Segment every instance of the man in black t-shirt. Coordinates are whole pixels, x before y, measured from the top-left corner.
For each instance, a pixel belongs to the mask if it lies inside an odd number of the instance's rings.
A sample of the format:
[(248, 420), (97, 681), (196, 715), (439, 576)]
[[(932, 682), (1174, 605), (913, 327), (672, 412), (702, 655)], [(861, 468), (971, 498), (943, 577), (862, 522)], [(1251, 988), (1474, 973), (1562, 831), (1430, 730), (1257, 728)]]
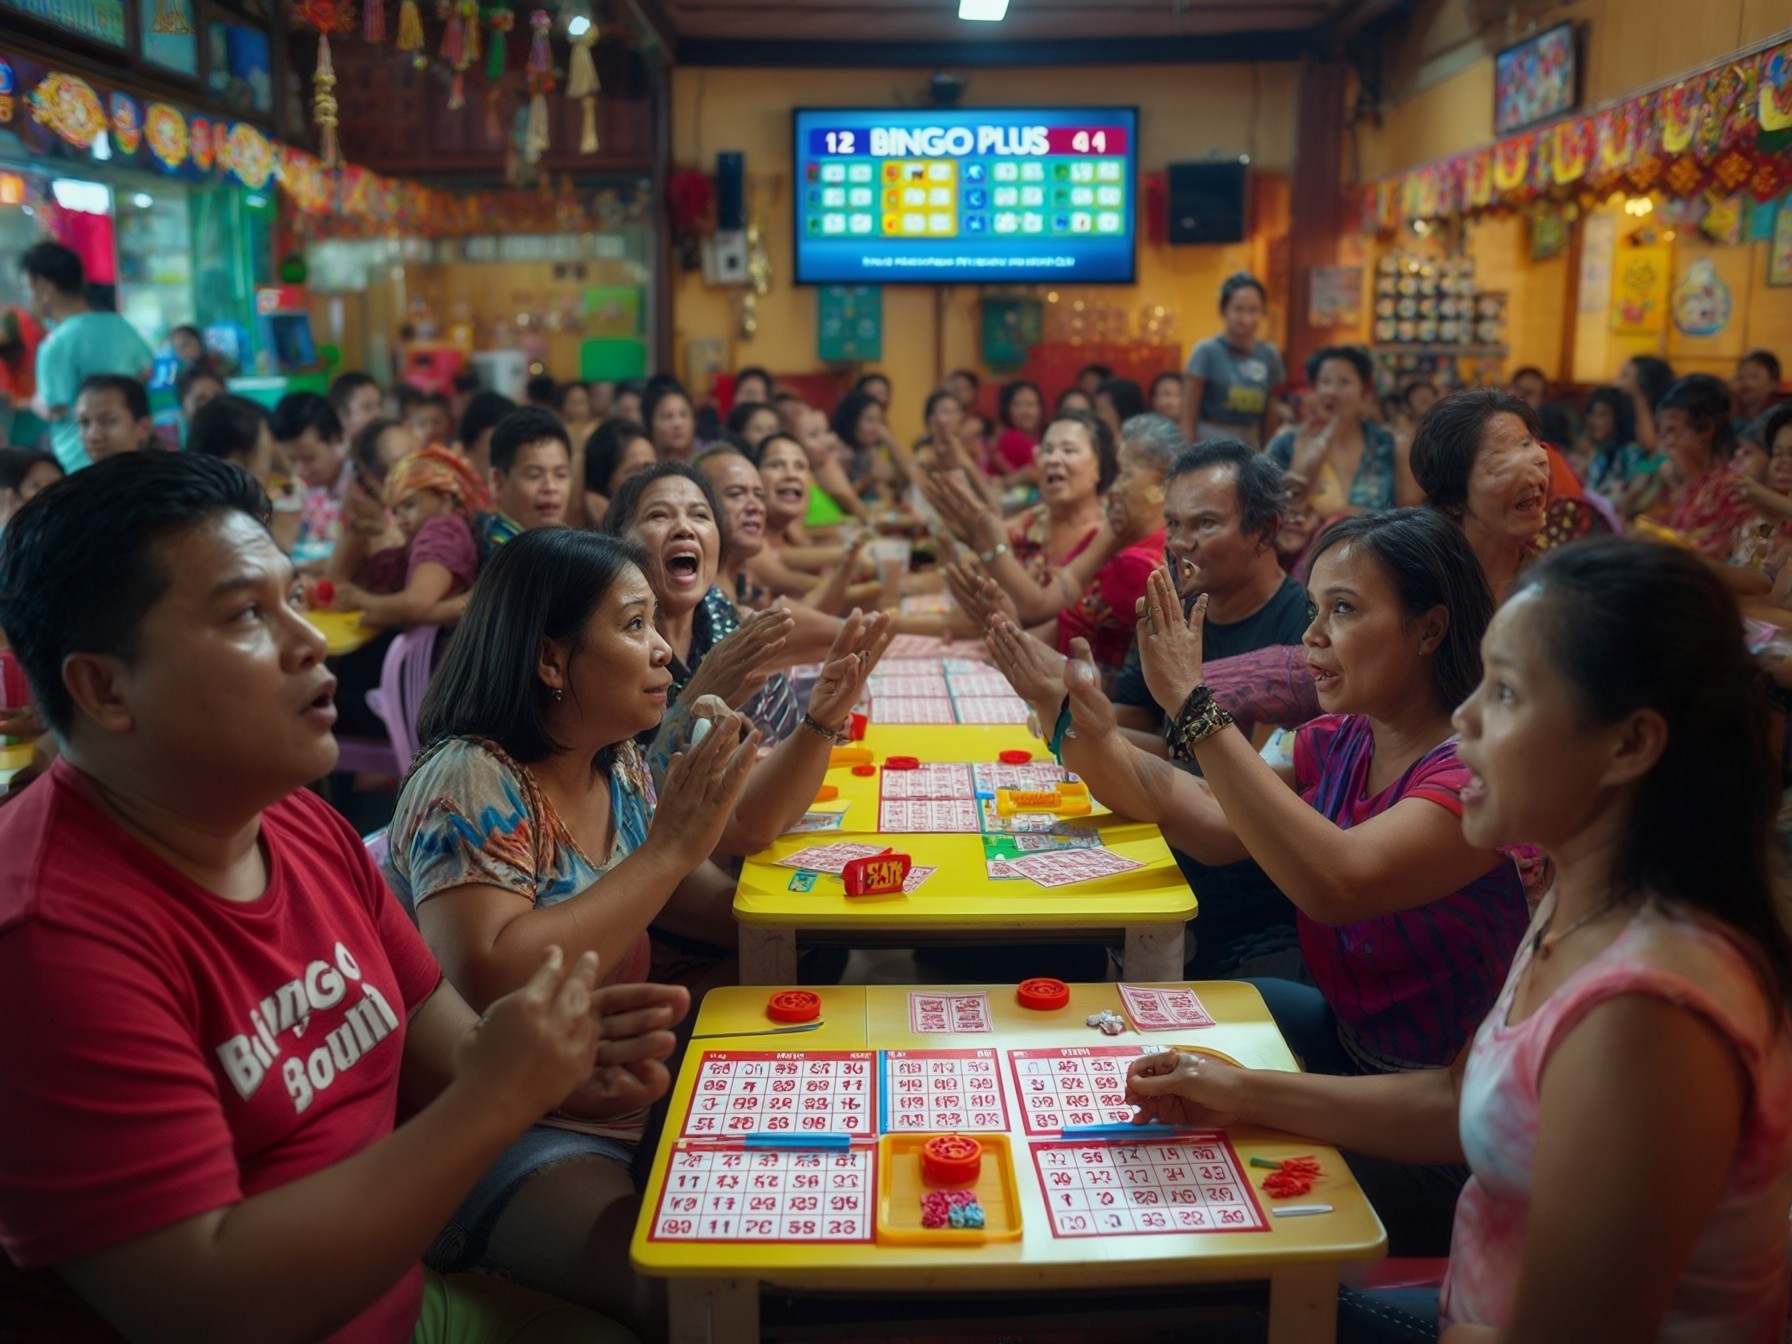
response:
[[(1286, 501), (1280, 473), (1267, 458), (1236, 440), (1213, 440), (1196, 445), (1178, 458), (1166, 485), (1166, 555), (1187, 608), (1204, 592), (1209, 599), (1203, 642), (1204, 662), (1273, 646), (1299, 644), (1310, 619), (1304, 587), (1283, 573), (1273, 544)], [(1299, 973), (1293, 908), (1252, 859), (1217, 867), (1200, 864), (1185, 854), (1172, 851), (1201, 904), (1194, 928), (1198, 948), (1187, 966), (1191, 978), (1225, 978), (1268, 971)], [(1147, 689), (1135, 644), (1116, 680), (1112, 696), (1119, 722), (1128, 737), (1160, 755), (1166, 754), (1162, 733), (1165, 716)], [(1178, 766), (1199, 774), (1193, 761)]]

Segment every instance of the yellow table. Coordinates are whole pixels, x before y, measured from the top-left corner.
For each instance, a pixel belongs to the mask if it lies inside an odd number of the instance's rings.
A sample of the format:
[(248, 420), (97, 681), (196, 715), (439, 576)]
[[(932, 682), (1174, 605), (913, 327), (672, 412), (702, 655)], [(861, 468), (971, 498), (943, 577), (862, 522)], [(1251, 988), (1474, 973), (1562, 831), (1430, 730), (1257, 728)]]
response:
[[(665, 1139), (656, 1153), (631, 1249), (632, 1264), (643, 1275), (668, 1278), (673, 1344), (727, 1344), (758, 1339), (759, 1287), (814, 1292), (1008, 1292), (1268, 1281), (1272, 1344), (1332, 1339), (1339, 1272), (1345, 1262), (1375, 1260), (1385, 1252), (1385, 1231), (1335, 1150), (1253, 1126), (1229, 1133), (1242, 1170), (1260, 1190), (1262, 1170), (1248, 1167), (1249, 1158), (1313, 1154), (1326, 1176), (1304, 1203), (1329, 1204), (1331, 1212), (1308, 1217), (1267, 1217), (1267, 1232), (1053, 1237), (1018, 1115), (1016, 1088), (1004, 1052), (1018, 1048), (1172, 1044), (1210, 1048), (1253, 1068), (1297, 1068), (1255, 989), (1237, 981), (1194, 986), (1217, 1025), (1204, 1029), (1107, 1038), (1083, 1025), (1088, 1013), (1123, 1007), (1113, 985), (1073, 985), (1069, 1007), (1043, 1014), (1018, 1007), (1012, 985), (952, 986), (949, 992), (987, 991), (994, 1031), (986, 1034), (914, 1035), (909, 1030), (908, 996), (919, 987), (859, 986), (820, 989), (823, 1026), (801, 1035), (719, 1036), (768, 1029), (765, 988), (720, 988), (706, 996), (670, 1104)], [(939, 1245), (744, 1242), (712, 1243), (649, 1240), (676, 1142), (692, 1104), (702, 1051), (973, 1049), (997, 1050), (1008, 1109), (1022, 1230), (1018, 1240)]]
[(0, 789), (4, 789), (14, 775), (29, 765), (33, 757), (34, 748), (32, 743), (27, 742), (11, 745), (0, 743)]
[[(826, 781), (839, 789), (838, 801), (817, 805), (815, 811), (846, 810), (840, 830), (788, 835), (744, 863), (733, 906), (740, 933), (740, 971), (742, 984), (783, 984), (795, 981), (798, 941), (911, 946), (926, 942), (1003, 939), (1067, 940), (1077, 935), (1124, 937), (1123, 974), (1131, 981), (1169, 980), (1183, 974), (1185, 927), (1197, 910), (1196, 900), (1155, 824), (1124, 821), (1097, 805), (1094, 814), (1079, 821), (1099, 830), (1106, 849), (1145, 864), (1143, 868), (1097, 881), (1047, 889), (1024, 879), (996, 881), (988, 878), (980, 835), (972, 834), (881, 834), (876, 831), (881, 776), (855, 777), (847, 766), (829, 770)], [(839, 880), (823, 875), (809, 892), (790, 890), (795, 871), (774, 861), (811, 845), (870, 838), (911, 855), (915, 865), (939, 869), (911, 895), (848, 899)], [(1048, 761), (1043, 745), (1022, 726), (873, 726), (864, 740), (878, 764), (890, 753), (914, 755), (925, 761), (992, 762), (1004, 748), (1023, 748)]]
[(340, 657), (354, 652), (370, 643), (382, 633), (381, 628), (361, 624), (359, 612), (332, 611), (308, 611), (305, 618), (327, 638), (327, 657)]

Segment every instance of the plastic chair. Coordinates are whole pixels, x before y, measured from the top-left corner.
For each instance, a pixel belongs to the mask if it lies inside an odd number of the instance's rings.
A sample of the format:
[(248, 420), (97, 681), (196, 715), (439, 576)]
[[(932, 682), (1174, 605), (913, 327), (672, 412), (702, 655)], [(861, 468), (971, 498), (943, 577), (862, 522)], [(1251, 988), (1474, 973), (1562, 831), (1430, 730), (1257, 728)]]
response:
[(380, 687), (366, 693), (367, 704), (386, 726), (388, 739), (339, 738), (339, 771), (403, 776), (419, 748), (416, 725), (419, 708), (430, 678), (432, 661), (440, 628), (429, 624), (399, 633), (389, 645), (383, 661)]

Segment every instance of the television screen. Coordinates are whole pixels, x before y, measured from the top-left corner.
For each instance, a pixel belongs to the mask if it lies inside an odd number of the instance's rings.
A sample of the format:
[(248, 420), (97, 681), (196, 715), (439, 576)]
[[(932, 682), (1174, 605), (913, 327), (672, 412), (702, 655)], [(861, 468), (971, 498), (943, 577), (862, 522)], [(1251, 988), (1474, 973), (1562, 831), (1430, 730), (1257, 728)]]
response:
[(1137, 110), (1133, 108), (1065, 108), (1057, 109), (798, 109), (795, 114), (796, 277), (799, 283), (1130, 283), (1134, 280), (1137, 207)]

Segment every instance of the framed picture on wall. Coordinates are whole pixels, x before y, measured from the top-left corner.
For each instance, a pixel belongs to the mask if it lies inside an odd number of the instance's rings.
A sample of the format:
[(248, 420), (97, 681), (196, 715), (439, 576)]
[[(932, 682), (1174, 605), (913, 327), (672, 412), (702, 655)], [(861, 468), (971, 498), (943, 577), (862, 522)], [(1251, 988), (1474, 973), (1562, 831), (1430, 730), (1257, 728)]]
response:
[(1580, 88), (1579, 49), (1575, 24), (1565, 22), (1498, 52), (1495, 57), (1495, 135), (1505, 135), (1564, 115), (1579, 106)]
[(1775, 215), (1773, 231), (1771, 236), (1767, 282), (1770, 286), (1781, 287), (1792, 286), (1792, 197), (1781, 201)]

